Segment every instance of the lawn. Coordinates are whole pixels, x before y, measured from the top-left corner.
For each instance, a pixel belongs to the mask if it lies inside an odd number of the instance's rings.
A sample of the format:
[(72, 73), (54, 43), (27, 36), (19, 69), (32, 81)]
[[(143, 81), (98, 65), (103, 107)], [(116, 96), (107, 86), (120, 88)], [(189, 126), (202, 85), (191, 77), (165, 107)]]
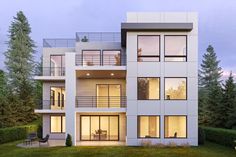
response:
[(88, 147), (84, 146), (78, 147), (62, 147), (40, 148), (20, 148), (16, 147), (17, 142), (8, 143), (0, 145), (0, 157), (43, 157), (47, 156), (54, 157), (126, 157), (124, 156), (131, 157), (236, 157), (236, 151), (227, 147), (222, 146), (208, 142), (203, 146), (196, 147), (176, 148), (166, 148), (132, 147), (119, 146), (115, 147), (93, 147), (95, 146)]

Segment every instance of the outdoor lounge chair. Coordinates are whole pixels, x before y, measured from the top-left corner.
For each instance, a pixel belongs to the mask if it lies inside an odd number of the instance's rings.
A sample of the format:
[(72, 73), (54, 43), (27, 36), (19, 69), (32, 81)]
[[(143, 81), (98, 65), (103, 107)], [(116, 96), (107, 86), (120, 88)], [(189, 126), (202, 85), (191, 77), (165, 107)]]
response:
[(39, 145), (40, 147), (40, 143), (47, 143), (49, 145), (48, 141), (49, 139), (49, 135), (47, 133), (46, 137), (39, 140)]

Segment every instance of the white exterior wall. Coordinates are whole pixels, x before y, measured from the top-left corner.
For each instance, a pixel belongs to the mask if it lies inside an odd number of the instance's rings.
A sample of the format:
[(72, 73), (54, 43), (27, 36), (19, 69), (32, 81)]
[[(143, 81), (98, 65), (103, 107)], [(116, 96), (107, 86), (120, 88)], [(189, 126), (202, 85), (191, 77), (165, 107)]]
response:
[[(179, 144), (184, 144), (188, 143), (192, 145), (198, 145), (198, 91), (197, 56), (198, 48), (197, 13), (127, 13), (127, 22), (146, 23), (144, 22), (177, 23), (193, 23), (193, 30), (190, 32), (127, 32), (127, 46), (126, 50), (127, 56), (127, 111), (127, 145), (139, 145), (141, 141), (145, 139), (137, 139), (137, 115), (160, 115), (161, 120), (160, 121), (161, 125), (160, 129), (161, 133), (160, 139), (147, 139), (145, 140), (150, 140), (154, 143), (161, 143), (168, 144), (170, 141)], [(160, 58), (160, 62), (137, 62), (137, 35), (160, 35), (161, 43)], [(164, 35), (187, 35), (187, 62), (164, 62)], [(187, 139), (164, 139), (164, 115), (187, 115)], [(160, 89), (161, 95), (160, 100), (137, 100), (137, 77), (160, 77)], [(164, 100), (164, 77), (187, 77), (187, 100)]]

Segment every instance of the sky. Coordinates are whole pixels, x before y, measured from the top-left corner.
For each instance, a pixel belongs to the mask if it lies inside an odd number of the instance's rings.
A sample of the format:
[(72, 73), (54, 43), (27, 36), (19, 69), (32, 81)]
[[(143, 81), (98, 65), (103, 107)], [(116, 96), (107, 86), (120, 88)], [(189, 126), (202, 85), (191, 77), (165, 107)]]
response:
[(172, 12), (170, 11), (178, 12), (193, 11), (198, 12), (199, 18), (199, 64), (208, 45), (210, 44), (214, 47), (218, 57), (221, 60), (220, 65), (223, 69), (224, 75), (228, 75), (231, 70), (236, 77), (236, 19), (236, 0), (155, 0), (65, 0), (0, 0), (0, 69), (5, 69), (4, 60), (4, 53), (7, 48), (6, 41), (8, 41), (8, 29), (11, 22), (17, 11), (22, 10), (28, 19), (32, 29), (31, 37), (36, 43), (37, 47), (35, 57), (38, 61), (41, 55), (43, 37), (44, 38), (75, 38), (75, 32), (120, 32), (120, 23), (126, 21), (126, 12), (136, 12), (140, 11), (145, 12)]

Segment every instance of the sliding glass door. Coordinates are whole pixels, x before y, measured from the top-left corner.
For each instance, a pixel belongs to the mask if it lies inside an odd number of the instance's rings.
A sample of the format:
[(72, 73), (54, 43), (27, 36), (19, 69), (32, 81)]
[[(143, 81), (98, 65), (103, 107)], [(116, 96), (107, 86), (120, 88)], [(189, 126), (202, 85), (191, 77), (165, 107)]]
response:
[(121, 106), (121, 85), (119, 84), (101, 84), (97, 85), (96, 93), (97, 95), (97, 107), (99, 108), (109, 107), (109, 108), (113, 107), (117, 107), (117, 108)]
[(114, 115), (110, 116), (97, 116), (93, 115), (89, 116), (85, 115), (87, 116), (81, 116), (80, 136), (81, 140), (92, 141), (118, 141), (119, 139), (119, 116)]

